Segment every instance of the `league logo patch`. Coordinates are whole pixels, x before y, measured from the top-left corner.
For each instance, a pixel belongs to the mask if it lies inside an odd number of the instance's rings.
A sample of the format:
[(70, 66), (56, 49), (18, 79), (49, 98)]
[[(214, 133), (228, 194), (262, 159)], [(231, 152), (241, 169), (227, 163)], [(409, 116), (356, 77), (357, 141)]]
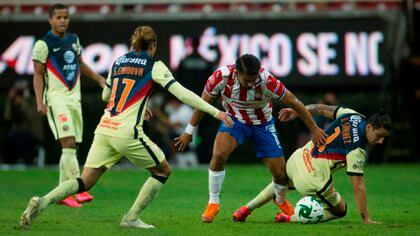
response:
[(69, 50), (65, 52), (64, 55), (64, 59), (67, 64), (69, 64), (73, 63), (74, 59), (75, 59), (75, 55), (74, 52), (73, 52)]

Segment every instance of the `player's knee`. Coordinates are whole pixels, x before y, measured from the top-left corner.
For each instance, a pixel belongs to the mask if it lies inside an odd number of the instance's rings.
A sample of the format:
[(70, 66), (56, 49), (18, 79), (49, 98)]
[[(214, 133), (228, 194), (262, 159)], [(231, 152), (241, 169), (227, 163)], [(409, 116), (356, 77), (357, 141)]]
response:
[(214, 152), (213, 153), (212, 160), (213, 164), (214, 164), (218, 166), (224, 165), (226, 161), (228, 155), (225, 153), (220, 151), (216, 151)]
[(345, 203), (344, 208), (334, 212), (333, 213), (336, 217), (341, 218), (345, 217), (347, 213), (347, 205), (345, 202), (344, 205)]

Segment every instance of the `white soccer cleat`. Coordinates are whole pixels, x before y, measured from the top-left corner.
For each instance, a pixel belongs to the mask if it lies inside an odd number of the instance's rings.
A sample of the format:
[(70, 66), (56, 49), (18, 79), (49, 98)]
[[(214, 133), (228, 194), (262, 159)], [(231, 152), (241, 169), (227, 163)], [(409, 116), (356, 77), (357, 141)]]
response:
[(21, 216), (20, 219), (19, 225), (24, 229), (28, 229), (34, 221), (42, 211), (42, 209), (40, 209), (41, 203), (43, 200), (43, 199), (37, 196), (31, 198), (26, 209)]
[(152, 225), (150, 225), (145, 223), (139, 219), (138, 219), (134, 221), (129, 221), (126, 216), (125, 214), (120, 224), (121, 227), (128, 228), (140, 228), (147, 229), (156, 228)]

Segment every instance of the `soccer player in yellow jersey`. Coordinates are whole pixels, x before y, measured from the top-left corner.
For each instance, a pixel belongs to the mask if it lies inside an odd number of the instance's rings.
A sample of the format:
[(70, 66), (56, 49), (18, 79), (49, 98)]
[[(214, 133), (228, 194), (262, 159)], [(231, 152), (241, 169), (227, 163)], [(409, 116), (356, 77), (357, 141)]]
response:
[(131, 39), (132, 51), (118, 58), (110, 69), (102, 97), (108, 104), (95, 132), (94, 140), (89, 152), (81, 178), (69, 180), (63, 183), (43, 197), (33, 197), (30, 201), (27, 208), (20, 218), (20, 225), (24, 228), (28, 228), (37, 216), (50, 204), (58, 201), (76, 193), (83, 192), (93, 187), (103, 173), (116, 163), (124, 156), (137, 165), (148, 170), (151, 174), (140, 190), (137, 198), (128, 213), (124, 216), (120, 225), (124, 227), (151, 228), (155, 227), (142, 222), (139, 218), (140, 214), (150, 203), (158, 193), (171, 173), (171, 169), (161, 149), (144, 134), (142, 126), (145, 115), (150, 116), (147, 109), (147, 103), (156, 86), (160, 85), (186, 104), (203, 111), (223, 122), (226, 126), (231, 127), (233, 123), (232, 119), (225, 113), (212, 106), (193, 93), (182, 86), (175, 80), (167, 67), (160, 61), (153, 58), (156, 50), (157, 38), (153, 29), (147, 26), (141, 26), (135, 29)]
[[(367, 119), (362, 115), (353, 110), (339, 107), (319, 104), (306, 105), (312, 115), (321, 115), (334, 120), (324, 131), (329, 135), (324, 146), (314, 146), (311, 141), (301, 148), (295, 151), (286, 163), (286, 172), (290, 182), (290, 186), (294, 186), (298, 192), (303, 195), (316, 197), (324, 204), (324, 217), (319, 221), (323, 222), (344, 217), (347, 211), (347, 204), (333, 186), (332, 173), (345, 167), (353, 187), (357, 206), (363, 222), (367, 224), (378, 223), (372, 220), (368, 214), (367, 199), (363, 174), (366, 154), (366, 146), (382, 144), (390, 134), (392, 126), (390, 116), (384, 111), (380, 111)], [(252, 211), (273, 199), (274, 193), (271, 186), (267, 186), (259, 195), (234, 213), (233, 220), (238, 221), (245, 221)], [(280, 121), (288, 121), (295, 118), (298, 114), (293, 110), (288, 108), (280, 111), (279, 116)], [(286, 215), (280, 212), (276, 217), (276, 222), (299, 222), (298, 217)]]
[[(43, 115), (47, 115), (49, 124), (56, 140), (59, 140), (62, 147), (62, 153), (59, 164), (60, 170), (60, 178), (59, 183), (79, 177), (79, 166), (76, 153), (76, 143), (82, 142), (82, 133), (83, 127), (81, 106), (80, 83), (79, 81), (80, 73), (98, 82), (103, 89), (105, 83), (105, 79), (90, 68), (83, 61), (81, 56), (82, 48), (79, 42), (77, 35), (66, 32), (69, 25), (69, 13), (67, 7), (61, 4), (54, 4), (49, 9), (49, 22), (51, 26), (51, 30), (41, 39), (36, 42), (34, 46), (33, 56), (34, 70), (34, 88), (38, 112)], [(80, 207), (82, 202), (86, 202), (90, 201), (94, 198), (86, 192), (76, 194), (76, 200), (71, 196), (59, 202), (71, 207)]]

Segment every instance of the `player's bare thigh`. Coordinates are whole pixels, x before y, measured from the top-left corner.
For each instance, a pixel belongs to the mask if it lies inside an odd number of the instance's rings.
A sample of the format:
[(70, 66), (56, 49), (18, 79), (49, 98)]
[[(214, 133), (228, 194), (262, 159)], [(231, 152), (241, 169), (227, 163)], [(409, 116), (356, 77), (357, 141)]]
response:
[(237, 146), (238, 148), (238, 144), (236, 140), (236, 139), (227, 132), (218, 132), (216, 136), (213, 150), (212, 159), (210, 163), (210, 170), (215, 171), (220, 171), (224, 170), (225, 166), (225, 164), (230, 155)]

